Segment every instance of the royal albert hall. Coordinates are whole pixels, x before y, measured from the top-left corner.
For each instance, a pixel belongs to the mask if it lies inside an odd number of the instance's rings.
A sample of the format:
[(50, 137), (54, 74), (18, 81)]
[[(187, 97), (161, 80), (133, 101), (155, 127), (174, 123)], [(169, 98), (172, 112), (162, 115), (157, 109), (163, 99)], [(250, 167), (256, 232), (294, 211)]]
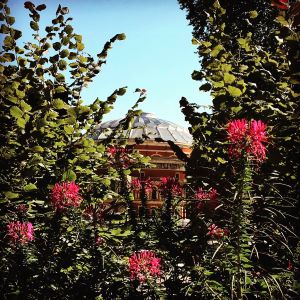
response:
[[(185, 182), (185, 163), (178, 159), (173, 151), (170, 147), (167, 141), (171, 141), (181, 148), (184, 153), (188, 155), (191, 153), (192, 137), (187, 129), (172, 122), (158, 118), (153, 113), (144, 113), (135, 117), (131, 129), (126, 135), (128, 138), (127, 144), (130, 145), (141, 154), (151, 158), (151, 163), (155, 166), (145, 169), (141, 169), (139, 173), (133, 173), (132, 177), (138, 177), (142, 180), (148, 178), (152, 181), (152, 189), (147, 191), (147, 204), (150, 215), (153, 210), (162, 208), (163, 200), (158, 188), (162, 177), (175, 177), (182, 186)], [(116, 127), (122, 119), (118, 119), (102, 123), (97, 129), (98, 135), (94, 138), (99, 139), (103, 138), (102, 134)], [(134, 191), (134, 206), (138, 212), (141, 206), (140, 191)], [(136, 139), (143, 138), (147, 135), (147, 139), (141, 144), (136, 144)]]

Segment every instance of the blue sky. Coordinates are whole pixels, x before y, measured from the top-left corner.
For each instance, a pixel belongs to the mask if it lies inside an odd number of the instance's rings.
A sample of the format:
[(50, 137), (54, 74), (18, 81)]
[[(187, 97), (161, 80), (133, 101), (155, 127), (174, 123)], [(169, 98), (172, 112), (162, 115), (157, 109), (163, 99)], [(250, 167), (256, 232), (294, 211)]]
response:
[[(43, 3), (47, 4), (47, 9), (41, 13), (41, 25), (49, 25), (54, 17), (58, 4), (69, 7), (75, 33), (82, 34), (85, 47), (85, 51), (93, 55), (100, 52), (105, 42), (118, 33), (125, 32), (127, 40), (116, 42), (109, 53), (107, 64), (103, 67), (102, 71), (94, 81), (83, 93), (83, 98), (86, 103), (90, 103), (97, 97), (105, 100), (117, 87), (128, 86), (127, 94), (119, 98), (114, 110), (104, 119), (108, 120), (122, 117), (127, 110), (135, 101), (138, 95), (133, 92), (137, 88), (145, 88), (148, 92), (146, 101), (139, 107), (147, 112), (153, 112), (159, 117), (188, 127), (180, 110), (179, 103), (180, 97), (185, 96), (189, 101), (204, 105), (209, 105), (211, 101), (208, 93), (199, 92), (199, 82), (191, 80), (191, 73), (199, 68), (198, 57), (195, 53), (196, 49), (191, 43), (192, 35), (192, 29), (185, 17), (185, 12), (180, 9), (177, 0), (47, 0), (38, 2), (31, 1), (37, 5)], [(28, 11), (22, 8), (24, 1), (18, 0), (8, 0), (12, 13), (16, 18), (16, 26), (23, 30), (23, 41), (28, 40), (30, 35)]]

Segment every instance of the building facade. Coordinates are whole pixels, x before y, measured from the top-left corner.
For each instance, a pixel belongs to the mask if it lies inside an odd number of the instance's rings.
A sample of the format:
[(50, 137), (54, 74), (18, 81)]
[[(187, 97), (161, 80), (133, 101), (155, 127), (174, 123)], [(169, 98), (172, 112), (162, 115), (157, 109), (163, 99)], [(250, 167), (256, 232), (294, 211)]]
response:
[[(126, 135), (128, 138), (128, 145), (132, 145), (134, 149), (144, 156), (149, 156), (154, 167), (143, 169), (139, 172), (134, 172), (131, 176), (140, 178), (142, 180), (149, 178), (152, 183), (152, 188), (146, 192), (147, 196), (147, 204), (150, 215), (153, 210), (160, 209), (163, 204), (163, 200), (159, 190), (159, 185), (162, 177), (175, 177), (182, 186), (185, 181), (185, 163), (178, 159), (173, 151), (167, 142), (169, 140), (173, 142), (182, 149), (183, 152), (188, 155), (191, 153), (192, 137), (188, 130), (172, 122), (157, 118), (153, 113), (142, 113), (139, 117), (135, 117), (131, 130)], [(122, 119), (102, 123), (99, 127), (99, 134), (95, 139), (101, 139), (104, 132), (108, 132), (117, 126)], [(134, 193), (134, 206), (138, 212), (141, 207), (141, 193), (137, 189)], [(141, 144), (136, 143), (136, 138), (143, 138), (147, 136), (146, 140)]]

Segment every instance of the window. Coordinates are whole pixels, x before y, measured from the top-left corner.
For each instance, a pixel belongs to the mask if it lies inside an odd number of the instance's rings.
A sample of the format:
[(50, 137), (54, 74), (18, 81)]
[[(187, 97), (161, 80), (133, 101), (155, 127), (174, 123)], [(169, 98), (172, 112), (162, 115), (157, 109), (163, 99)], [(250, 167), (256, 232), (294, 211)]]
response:
[(175, 179), (178, 180), (179, 180), (179, 173), (176, 173), (175, 175)]
[(141, 178), (144, 178), (145, 177), (145, 173), (143, 172), (141, 172), (140, 175)]
[(153, 200), (157, 200), (158, 198), (158, 192), (156, 187), (153, 187), (152, 191), (152, 195), (151, 199)]

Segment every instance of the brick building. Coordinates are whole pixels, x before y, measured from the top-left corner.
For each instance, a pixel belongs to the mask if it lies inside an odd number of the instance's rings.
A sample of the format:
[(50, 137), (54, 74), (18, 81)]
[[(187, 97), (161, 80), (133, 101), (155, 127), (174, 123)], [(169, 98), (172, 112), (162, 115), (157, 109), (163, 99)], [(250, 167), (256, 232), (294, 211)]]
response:
[[(182, 185), (185, 181), (185, 163), (179, 160), (167, 142), (158, 142), (157, 139), (164, 141), (170, 140), (180, 147), (188, 156), (191, 151), (192, 137), (188, 131), (188, 130), (174, 123), (158, 118), (153, 113), (142, 113), (139, 117), (135, 117), (131, 130), (126, 135), (128, 138), (128, 144), (133, 146), (142, 155), (151, 157), (151, 163), (155, 165), (153, 168), (142, 169), (139, 173), (134, 173), (132, 177), (150, 178), (153, 183), (153, 188), (147, 192), (147, 203), (149, 211), (160, 208), (163, 202), (158, 188), (161, 177), (176, 177)], [(95, 138), (101, 139), (101, 134), (105, 131), (107, 133), (111, 129), (117, 126), (121, 119), (110, 121), (101, 124), (99, 127), (99, 136)], [(140, 191), (134, 191), (134, 204), (138, 212), (141, 205), (140, 196)], [(135, 139), (145, 137), (145, 136), (149, 137), (141, 144), (136, 144)]]

